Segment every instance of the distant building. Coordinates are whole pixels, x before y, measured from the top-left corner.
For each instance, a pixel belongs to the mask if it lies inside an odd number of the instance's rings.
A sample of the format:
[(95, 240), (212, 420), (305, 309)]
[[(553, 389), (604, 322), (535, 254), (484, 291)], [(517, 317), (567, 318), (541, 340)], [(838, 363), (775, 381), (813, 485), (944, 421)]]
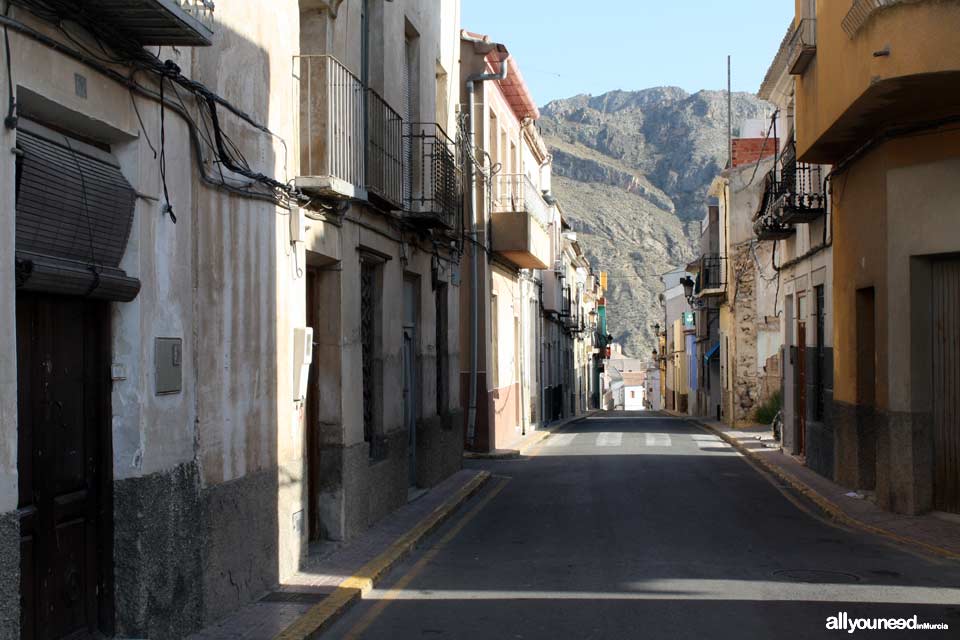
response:
[(622, 374), (624, 399), (623, 408), (626, 411), (637, 411), (646, 409), (646, 371), (640, 371), (638, 372), (627, 372)]

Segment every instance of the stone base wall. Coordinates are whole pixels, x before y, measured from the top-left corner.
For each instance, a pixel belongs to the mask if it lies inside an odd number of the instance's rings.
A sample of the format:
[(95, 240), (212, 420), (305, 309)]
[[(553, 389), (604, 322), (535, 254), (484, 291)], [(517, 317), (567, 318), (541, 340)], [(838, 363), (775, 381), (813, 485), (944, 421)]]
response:
[(0, 576), (4, 576), (0, 583), (0, 640), (20, 640), (20, 541), (19, 515), (15, 512), (0, 515)]
[(114, 569), (116, 634), (121, 637), (177, 638), (196, 630), (203, 622), (202, 564), (203, 526), (199, 495), (199, 474), (195, 464), (185, 464), (168, 472), (114, 481)]
[(191, 463), (167, 472), (114, 482), (114, 566), (116, 635), (124, 637), (181, 638), (256, 599), (275, 586), (278, 582), (276, 501), (277, 488), (276, 471), (264, 471), (227, 483), (201, 488), (197, 466)]
[(408, 478), (408, 434), (406, 429), (398, 429), (386, 434), (386, 456), (379, 460), (371, 460), (369, 453), (369, 444), (363, 443), (343, 448), (343, 462), (344, 539), (355, 537), (397, 508), (406, 503), (409, 485)]
[(461, 427), (463, 419), (462, 412), (458, 411), (421, 420), (417, 428), (417, 485), (426, 488), (434, 486), (462, 468), (463, 433)]
[(806, 424), (805, 438), (806, 454), (806, 465), (821, 475), (829, 479), (834, 479), (835, 451), (835, 437), (834, 430), (831, 424), (824, 422), (817, 422), (808, 420)]
[(908, 514), (919, 514), (931, 509), (933, 496), (932, 475), (932, 419), (931, 415), (891, 412), (834, 401), (831, 412), (836, 434), (836, 482), (849, 488), (875, 491), (877, 504), (887, 510)]
[(277, 507), (278, 483), (276, 468), (246, 476), (237, 480), (204, 488), (201, 493), (203, 527), (202, 568), (203, 602), (203, 623), (208, 624), (260, 597), (275, 587), (279, 580)]

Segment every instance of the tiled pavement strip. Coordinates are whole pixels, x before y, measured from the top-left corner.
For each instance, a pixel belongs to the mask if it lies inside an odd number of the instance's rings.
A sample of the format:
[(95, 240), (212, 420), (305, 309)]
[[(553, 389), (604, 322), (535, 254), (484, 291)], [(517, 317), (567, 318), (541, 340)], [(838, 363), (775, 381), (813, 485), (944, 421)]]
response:
[(679, 416), (672, 412), (664, 412), (686, 419), (715, 433), (738, 449), (742, 453), (807, 497), (839, 523), (871, 532), (901, 544), (911, 545), (931, 554), (960, 561), (960, 521), (951, 520), (949, 516), (929, 514), (914, 516), (892, 513), (881, 508), (871, 501), (829, 480), (804, 465), (796, 458), (782, 452), (770, 429), (763, 426), (734, 429), (718, 421), (696, 417)]
[(340, 547), (306, 559), (303, 569), (259, 601), (245, 606), (233, 614), (189, 637), (190, 640), (269, 640), (273, 638), (304, 638), (330, 623), (390, 568), (413, 548), (417, 542), (438, 526), (490, 478), (487, 472), (465, 469), (455, 474), (414, 501), (403, 506), (356, 539)]

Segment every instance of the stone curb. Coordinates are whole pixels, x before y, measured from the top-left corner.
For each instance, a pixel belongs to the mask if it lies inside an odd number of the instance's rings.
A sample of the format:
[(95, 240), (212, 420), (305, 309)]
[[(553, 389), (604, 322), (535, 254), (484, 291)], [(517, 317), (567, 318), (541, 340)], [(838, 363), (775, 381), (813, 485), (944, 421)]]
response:
[(385, 551), (359, 569), (355, 574), (342, 581), (330, 595), (309, 610), (274, 638), (274, 640), (301, 640), (317, 637), (365, 594), (369, 592), (382, 577), (411, 551), (419, 541), (439, 527), (465, 502), (479, 491), (491, 479), (491, 473), (482, 470), (452, 496), (397, 540)]
[(743, 446), (741, 442), (713, 426), (688, 415), (685, 419), (717, 435), (753, 462), (758, 464), (766, 471), (772, 474), (815, 503), (819, 508), (833, 519), (845, 525), (878, 535), (898, 543), (918, 547), (929, 553), (952, 560), (960, 560), (960, 554), (940, 547), (894, 533), (867, 523), (848, 514), (842, 507), (794, 476), (785, 472), (776, 465), (769, 462), (753, 450)]

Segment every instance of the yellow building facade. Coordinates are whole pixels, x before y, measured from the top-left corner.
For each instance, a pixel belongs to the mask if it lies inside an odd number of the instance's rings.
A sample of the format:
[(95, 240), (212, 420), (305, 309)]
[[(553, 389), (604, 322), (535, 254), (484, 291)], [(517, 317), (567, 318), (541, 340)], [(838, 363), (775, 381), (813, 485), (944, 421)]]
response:
[(960, 383), (955, 373), (960, 367), (960, 217), (960, 58), (956, 35), (960, 23), (960, 3), (933, 0), (894, 2), (878, 7), (876, 2), (821, 0), (817, 2), (798, 1), (790, 71), (796, 75), (797, 154), (801, 161), (834, 165), (827, 180), (832, 203), (835, 381), (831, 415), (835, 438), (834, 479), (846, 486), (875, 492), (879, 505), (898, 512), (960, 511)]

